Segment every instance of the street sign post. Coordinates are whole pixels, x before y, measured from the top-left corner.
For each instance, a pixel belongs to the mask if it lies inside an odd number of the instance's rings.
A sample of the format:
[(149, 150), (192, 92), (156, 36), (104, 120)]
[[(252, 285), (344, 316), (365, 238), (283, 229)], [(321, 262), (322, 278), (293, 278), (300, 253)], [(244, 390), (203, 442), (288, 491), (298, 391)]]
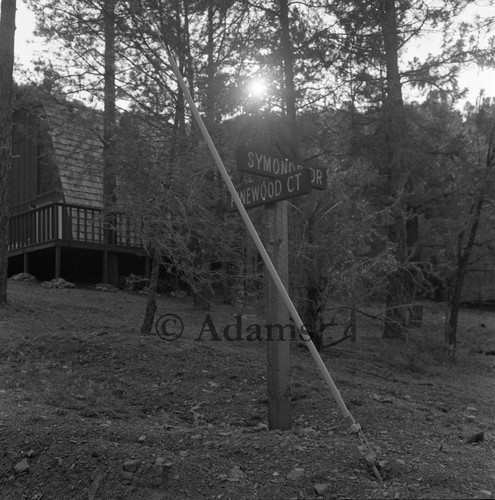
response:
[[(267, 370), (268, 429), (288, 430), (292, 428), (292, 402), (290, 356), (290, 338), (285, 338), (282, 334), (281, 338), (269, 340), (266, 344)], [(284, 286), (289, 287), (288, 243), (288, 219), (287, 202), (283, 200), (266, 206), (267, 226), (267, 250)], [(268, 297), (266, 313), (267, 324), (285, 325), (289, 323), (289, 312), (276, 288), (274, 281), (268, 275)]]
[[(239, 171), (264, 177), (263, 182), (245, 184), (237, 188), (237, 193), (245, 208), (252, 208), (265, 204), (267, 219), (267, 250), (275, 268), (285, 288), (288, 288), (288, 222), (287, 199), (310, 193), (312, 188), (325, 190), (327, 183), (326, 170), (314, 166), (306, 167), (278, 155), (272, 155), (259, 150), (244, 146), (237, 149), (237, 166)], [(281, 338), (267, 342), (267, 373), (268, 423), (270, 429), (289, 430), (292, 426), (290, 359), (290, 339)], [(288, 312), (273, 280), (269, 276), (268, 283), (268, 295), (266, 319), (269, 324), (287, 324), (289, 319)], [(229, 208), (236, 209), (232, 199)]]
[[(383, 483), (376, 465), (376, 455), (369, 445), (359, 424), (355, 422), (326, 366), (311, 340), (307, 332), (300, 316), (284, 285), (265, 248), (238, 194), (226, 168), (221, 159), (188, 88), (184, 80), (177, 64), (167, 45), (162, 40), (162, 44), (167, 51), (170, 64), (187, 101), (190, 105), (193, 116), (204, 138), (227, 187), (231, 195), (234, 199), (240, 215), (248, 230), (269, 272), (270, 277), (283, 301), (285, 307), (290, 313), (301, 336), (306, 341), (307, 346), (339, 409), (343, 420), (348, 425), (348, 431), (354, 439), (360, 452), (372, 469), (380, 485)], [(286, 206), (287, 202), (281, 202)]]

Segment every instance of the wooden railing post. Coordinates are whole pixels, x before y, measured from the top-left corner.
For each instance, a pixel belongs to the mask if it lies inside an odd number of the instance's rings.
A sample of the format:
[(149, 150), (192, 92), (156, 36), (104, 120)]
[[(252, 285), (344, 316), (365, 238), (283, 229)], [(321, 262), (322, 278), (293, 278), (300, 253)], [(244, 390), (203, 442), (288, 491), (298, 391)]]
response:
[(65, 239), (65, 224), (63, 207), (61, 204), (57, 204), (56, 208), (57, 220), (57, 239), (61, 240)]

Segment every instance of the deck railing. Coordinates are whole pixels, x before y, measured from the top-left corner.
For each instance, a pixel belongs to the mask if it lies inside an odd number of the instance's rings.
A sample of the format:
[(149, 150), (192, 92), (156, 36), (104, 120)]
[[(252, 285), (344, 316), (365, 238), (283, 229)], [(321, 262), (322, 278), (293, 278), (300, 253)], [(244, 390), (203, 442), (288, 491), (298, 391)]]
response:
[(116, 246), (133, 247), (142, 247), (141, 240), (136, 236), (129, 218), (119, 213), (113, 213), (109, 222), (105, 223), (102, 209), (62, 203), (55, 203), (47, 206), (40, 207), (12, 216), (10, 220), (8, 249), (14, 250), (26, 247), (44, 244), (60, 240), (99, 245), (100, 244), (111, 244)]

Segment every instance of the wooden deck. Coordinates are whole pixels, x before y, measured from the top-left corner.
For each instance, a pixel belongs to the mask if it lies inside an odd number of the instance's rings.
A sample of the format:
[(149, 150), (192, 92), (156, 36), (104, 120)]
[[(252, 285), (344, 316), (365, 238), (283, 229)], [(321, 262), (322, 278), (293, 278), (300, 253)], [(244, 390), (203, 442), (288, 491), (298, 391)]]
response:
[(121, 214), (114, 214), (111, 225), (105, 224), (102, 209), (63, 203), (54, 203), (49, 205), (37, 208), (17, 214), (11, 217), (10, 221), (8, 245), (9, 255), (12, 256), (53, 246), (65, 246), (138, 253), (142, 254), (144, 249), (141, 240), (136, 236), (129, 219)]

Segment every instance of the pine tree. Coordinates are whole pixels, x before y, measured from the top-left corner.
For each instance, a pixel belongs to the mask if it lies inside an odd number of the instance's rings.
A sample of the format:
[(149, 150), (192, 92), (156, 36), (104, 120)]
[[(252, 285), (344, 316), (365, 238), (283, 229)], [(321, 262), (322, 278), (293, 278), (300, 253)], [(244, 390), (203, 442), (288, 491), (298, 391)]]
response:
[(8, 233), (10, 210), (10, 176), (12, 165), (12, 129), (13, 107), (13, 73), (16, 0), (2, 0), (0, 15), (0, 305), (7, 304), (8, 241)]
[[(337, 66), (340, 75), (351, 79), (351, 101), (369, 107), (369, 118), (374, 121), (374, 140), (380, 145), (370, 145), (374, 150), (371, 156), (385, 180), (380, 196), (388, 206), (389, 220), (387, 229), (389, 244), (395, 248), (397, 269), (389, 275), (384, 328), (384, 338), (404, 337), (409, 321), (417, 321), (419, 309), (415, 307), (420, 279), (418, 261), (419, 257), (418, 246), (419, 222), (413, 206), (408, 203), (416, 188), (415, 166), (411, 153), (413, 140), (403, 95), (406, 75), (409, 82), (419, 86), (434, 84), (441, 85), (455, 93), (457, 86), (456, 73), (459, 68), (458, 64), (467, 57), (468, 53), (459, 40), (448, 40), (449, 16), (456, 16), (463, 2), (452, 2), (426, 10), (406, 0), (385, 0), (365, 4), (358, 2), (334, 2), (333, 11), (346, 36), (341, 42), (348, 57), (352, 62), (348, 65), (345, 57)], [(441, 53), (422, 62), (413, 61), (408, 69), (401, 68), (399, 53), (411, 39), (420, 35), (427, 25), (444, 28), (446, 42)], [(445, 61), (451, 63), (446, 70)], [(351, 67), (354, 74), (349, 75)]]

